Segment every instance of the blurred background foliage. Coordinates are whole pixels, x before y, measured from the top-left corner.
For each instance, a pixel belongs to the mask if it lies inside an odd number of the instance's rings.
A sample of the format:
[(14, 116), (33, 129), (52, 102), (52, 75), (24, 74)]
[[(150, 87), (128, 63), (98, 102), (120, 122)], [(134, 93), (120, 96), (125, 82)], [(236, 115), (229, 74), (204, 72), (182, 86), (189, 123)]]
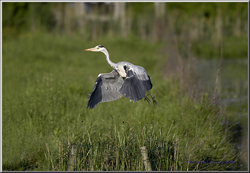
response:
[(129, 36), (136, 37), (150, 42), (161, 41), (166, 41), (173, 37), (177, 37), (180, 43), (192, 43), (192, 50), (199, 58), (214, 58), (218, 56), (222, 39), (224, 44), (224, 48), (225, 58), (238, 58), (247, 56), (248, 7), (246, 2), (237, 2), (227, 3), (223, 2), (217, 3), (198, 3), (194, 2), (190, 3), (175, 3), (171, 2), (163, 3), (154, 3), (150, 2), (144, 3), (137, 2), (117, 3), (56, 3), (40, 2), (36, 3), (20, 2), (3, 2), (3, 38), (18, 35), (24, 32), (38, 32), (42, 31), (67, 34), (78, 33), (84, 38), (92, 40), (98, 37), (113, 36), (125, 38)]

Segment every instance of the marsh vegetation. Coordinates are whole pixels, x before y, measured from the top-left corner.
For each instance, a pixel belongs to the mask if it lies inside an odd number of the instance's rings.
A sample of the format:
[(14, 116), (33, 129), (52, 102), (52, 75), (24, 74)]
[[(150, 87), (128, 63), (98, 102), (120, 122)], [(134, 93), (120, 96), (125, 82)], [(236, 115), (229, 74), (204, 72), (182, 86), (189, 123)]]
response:
[[(140, 148), (146, 146), (152, 170), (168, 171), (207, 170), (242, 170), (242, 157), (243, 153), (236, 145), (234, 129), (239, 119), (230, 117), (240, 110), (237, 105), (233, 107), (227, 107), (220, 100), (231, 98), (235, 91), (240, 97), (247, 93), (247, 67), (224, 62), (220, 75), (220, 83), (215, 82), (218, 68), (218, 61), (220, 57), (220, 43), (216, 49), (213, 45), (214, 39), (202, 37), (203, 41), (196, 37), (189, 40), (183, 32), (185, 28), (180, 21), (168, 33), (169, 39), (165, 40), (165, 36), (158, 40), (150, 41), (151, 36), (144, 37), (136, 32), (128, 34), (125, 38), (116, 35), (113, 31), (105, 35), (103, 31), (98, 37), (92, 38), (89, 30), (86, 36), (78, 32), (57, 32), (41, 29), (37, 24), (35, 30), (18, 31), (16, 23), (4, 23), (2, 54), (2, 118), (3, 170), (64, 171), (68, 169), (70, 164), (71, 147), (76, 146), (76, 155), (73, 170), (78, 171), (100, 171), (104, 170), (133, 171), (141, 171), (145, 170)], [(149, 105), (146, 101), (131, 102), (125, 97), (113, 102), (101, 103), (92, 110), (86, 109), (89, 94), (92, 90), (98, 74), (112, 71), (111, 67), (106, 63), (105, 56), (100, 53), (84, 53), (85, 48), (93, 47), (100, 44), (105, 46), (109, 51), (112, 62), (127, 61), (145, 68), (152, 80), (153, 85), (152, 92), (160, 106)], [(239, 36), (233, 34), (236, 29), (232, 29), (225, 34), (222, 40), (227, 40), (223, 48), (223, 59), (229, 59), (228, 54), (232, 55), (233, 59), (247, 59), (247, 34), (245, 34), (245, 25), (241, 22)], [(241, 113), (246, 117), (240, 120), (247, 120), (247, 105), (245, 101), (240, 108)], [(215, 66), (201, 66), (208, 63), (211, 59), (215, 59)], [(140, 14), (144, 13), (147, 8), (150, 12), (151, 6), (145, 2), (145, 9), (141, 9)], [(217, 100), (213, 100), (215, 83), (218, 89), (216, 95)], [(181, 6), (170, 6), (188, 14)], [(237, 46), (243, 51), (236, 52), (229, 48)], [(204, 82), (204, 75), (209, 76), (211, 80)], [(169, 14), (178, 15), (178, 10), (174, 10)], [(206, 67), (210, 69), (210, 74), (203, 71)], [(214, 19), (217, 14), (212, 13), (210, 20)], [(130, 10), (140, 8), (135, 4)], [(227, 73), (237, 69), (233, 75)], [(245, 20), (244, 15), (240, 14), (241, 20)], [(229, 4), (222, 12), (226, 9), (232, 9)], [(240, 44), (234, 45), (235, 39)], [(150, 18), (144, 22), (151, 23)], [(211, 33), (213, 36), (213, 29), (209, 28)], [(239, 9), (245, 7), (239, 5)], [(146, 27), (146, 31), (152, 30)], [(47, 8), (43, 7), (40, 12)], [(214, 10), (205, 9), (209, 12)]]

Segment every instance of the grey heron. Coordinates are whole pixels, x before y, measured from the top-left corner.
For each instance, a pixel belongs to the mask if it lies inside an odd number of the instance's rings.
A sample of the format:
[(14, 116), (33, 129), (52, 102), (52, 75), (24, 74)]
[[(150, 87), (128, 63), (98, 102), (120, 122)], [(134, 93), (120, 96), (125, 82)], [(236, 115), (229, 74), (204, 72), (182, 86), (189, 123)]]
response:
[(108, 51), (103, 45), (99, 45), (93, 48), (85, 49), (85, 51), (101, 52), (105, 54), (107, 62), (113, 69), (113, 71), (109, 73), (103, 73), (99, 74), (96, 80), (93, 91), (90, 95), (87, 107), (91, 109), (97, 106), (101, 102), (107, 102), (111, 101), (116, 100), (126, 95), (126, 98), (130, 97), (130, 101), (136, 102), (144, 98), (150, 103), (150, 100), (145, 95), (147, 90), (152, 99), (154, 104), (158, 104), (154, 98), (149, 92), (152, 88), (151, 80), (146, 71), (143, 67), (135, 65), (131, 63), (123, 61), (122, 62), (114, 63), (110, 60)]

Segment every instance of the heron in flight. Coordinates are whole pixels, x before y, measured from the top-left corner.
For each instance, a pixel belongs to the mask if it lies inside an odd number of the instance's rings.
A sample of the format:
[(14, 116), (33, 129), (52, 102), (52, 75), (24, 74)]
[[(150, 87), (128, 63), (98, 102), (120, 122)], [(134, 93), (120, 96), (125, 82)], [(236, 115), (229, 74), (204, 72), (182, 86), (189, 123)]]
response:
[(149, 92), (152, 88), (152, 84), (149, 76), (146, 71), (143, 67), (134, 65), (131, 63), (123, 61), (122, 62), (114, 63), (110, 60), (108, 51), (103, 45), (99, 45), (93, 48), (85, 49), (85, 51), (101, 52), (105, 54), (107, 62), (113, 69), (113, 71), (109, 73), (103, 73), (99, 74), (96, 80), (93, 91), (90, 95), (87, 107), (91, 109), (97, 106), (101, 102), (107, 102), (111, 101), (116, 100), (126, 95), (126, 98), (130, 97), (130, 101), (136, 102), (144, 98), (150, 103), (150, 100), (145, 95), (147, 90), (152, 99), (154, 104), (158, 104), (154, 98)]

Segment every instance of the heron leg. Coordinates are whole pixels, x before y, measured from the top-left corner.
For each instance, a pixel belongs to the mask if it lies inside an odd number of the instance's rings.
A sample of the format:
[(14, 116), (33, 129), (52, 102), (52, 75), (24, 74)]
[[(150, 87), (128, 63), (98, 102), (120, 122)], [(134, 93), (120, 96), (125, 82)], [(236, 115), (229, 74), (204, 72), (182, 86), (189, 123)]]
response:
[(148, 92), (151, 97), (153, 101), (153, 104), (158, 106), (158, 104), (156, 100), (155, 101), (154, 96), (153, 98), (149, 91)]
[(150, 105), (150, 101), (148, 97), (147, 98), (148, 95), (144, 97), (144, 100), (148, 102)]

